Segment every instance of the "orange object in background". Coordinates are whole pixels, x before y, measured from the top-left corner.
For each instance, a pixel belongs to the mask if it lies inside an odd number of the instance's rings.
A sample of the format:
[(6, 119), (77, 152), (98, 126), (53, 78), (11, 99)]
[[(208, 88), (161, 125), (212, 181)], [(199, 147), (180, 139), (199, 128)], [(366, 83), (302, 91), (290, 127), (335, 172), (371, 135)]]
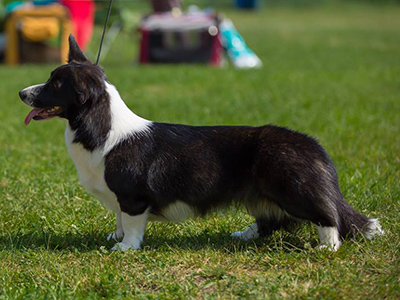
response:
[[(59, 21), (61, 34), (61, 43), (59, 51), (57, 55), (61, 64), (65, 63), (68, 55), (68, 37), (71, 30), (70, 17), (67, 9), (59, 4), (53, 4), (51, 5), (32, 7), (26, 7), (13, 11), (6, 20), (5, 28), (5, 32), (7, 36), (7, 43), (5, 55), (5, 62), (9, 65), (15, 65), (21, 63), (21, 45), (24, 41), (20, 37), (20, 29), (22, 24), (27, 20), (32, 23), (32, 19), (37, 19), (35, 27), (37, 32), (26, 31), (25, 34), (31, 35), (32, 38), (35, 35), (34, 39), (38, 38), (39, 33), (44, 40), (53, 34), (50, 32), (44, 31), (37, 29), (42, 25), (48, 26), (39, 20), (55, 19)], [(35, 51), (31, 49), (28, 51), (31, 55), (37, 52), (38, 60), (46, 55), (46, 53), (42, 53), (43, 49), (41, 48)]]
[(45, 40), (49, 40), (59, 36), (60, 30), (60, 25), (58, 19), (53, 17), (43, 17), (39, 18), (31, 17), (25, 17), (21, 22), (21, 31), (23, 38), (29, 41), (36, 42), (44, 41)]
[(69, 9), (72, 26), (72, 32), (78, 44), (82, 50), (86, 49), (90, 41), (92, 34), (93, 30), (94, 20), (95, 6), (94, 1), (90, 0), (83, 0), (79, 1), (73, 0), (62, 0), (59, 2)]

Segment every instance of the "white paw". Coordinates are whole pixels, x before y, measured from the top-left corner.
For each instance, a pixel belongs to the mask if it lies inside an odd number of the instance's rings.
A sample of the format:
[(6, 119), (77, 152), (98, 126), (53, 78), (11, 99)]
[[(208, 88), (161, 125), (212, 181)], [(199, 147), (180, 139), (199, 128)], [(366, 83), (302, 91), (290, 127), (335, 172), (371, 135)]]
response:
[(238, 232), (233, 232), (231, 235), (231, 237), (236, 238), (242, 239), (243, 237), (243, 233), (245, 232), (241, 231), (236, 231)]
[(122, 251), (124, 252), (131, 249), (136, 250), (140, 249), (138, 248), (140, 247), (136, 247), (132, 245), (128, 245), (121, 243), (116, 243), (114, 247), (110, 250), (115, 251)]
[(317, 248), (321, 249), (325, 249), (326, 248), (332, 251), (337, 251), (339, 248), (341, 244), (339, 233), (337, 227), (327, 227), (317, 226), (317, 229), (319, 234), (321, 245)]
[(121, 240), (123, 238), (124, 234), (121, 232), (117, 230), (116, 232), (110, 233), (107, 237), (107, 241), (116, 240)]
[(250, 235), (246, 234), (246, 231), (237, 231), (239, 232), (235, 232), (231, 234), (231, 237), (243, 240), (243, 241), (247, 241), (252, 239), (256, 237), (248, 236)]
[(257, 224), (255, 223), (254, 223), (244, 231), (240, 231), (232, 233), (231, 236), (234, 238), (238, 238), (242, 240), (246, 241), (259, 237)]
[(326, 245), (319, 245), (314, 249), (321, 250), (328, 249), (328, 246)]

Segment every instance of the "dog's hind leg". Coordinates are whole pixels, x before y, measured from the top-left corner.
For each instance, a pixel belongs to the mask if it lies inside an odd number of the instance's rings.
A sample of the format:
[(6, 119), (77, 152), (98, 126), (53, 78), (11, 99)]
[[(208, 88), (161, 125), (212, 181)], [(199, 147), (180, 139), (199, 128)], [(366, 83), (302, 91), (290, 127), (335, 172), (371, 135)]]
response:
[(337, 227), (325, 227), (319, 226), (317, 225), (316, 227), (319, 234), (319, 236), (321, 244), (318, 249), (328, 248), (331, 250), (336, 251), (338, 250), (341, 244), (339, 232)]
[[(294, 217), (301, 220), (310, 221), (315, 224), (318, 231), (321, 244), (318, 248), (329, 248), (330, 250), (337, 251), (341, 244), (341, 237), (340, 217), (338, 213), (336, 204), (334, 200), (329, 199), (329, 195), (325, 196), (317, 195), (299, 195), (288, 197), (282, 202), (282, 205), (289, 214)], [(293, 197), (297, 201), (292, 201)]]

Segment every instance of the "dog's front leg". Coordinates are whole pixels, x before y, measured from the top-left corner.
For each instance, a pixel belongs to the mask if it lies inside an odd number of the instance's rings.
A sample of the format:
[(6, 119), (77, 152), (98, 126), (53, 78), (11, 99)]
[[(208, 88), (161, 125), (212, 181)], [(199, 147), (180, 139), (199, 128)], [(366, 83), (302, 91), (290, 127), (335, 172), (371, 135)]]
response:
[(146, 209), (142, 214), (138, 214), (132, 216), (124, 212), (121, 212), (121, 222), (123, 230), (124, 236), (122, 242), (116, 244), (111, 250), (120, 250), (125, 251), (129, 249), (133, 249), (135, 250), (139, 249), (142, 241), (149, 214), (149, 209)]
[(119, 208), (119, 210), (115, 212), (116, 220), (116, 231), (112, 233), (109, 234), (107, 238), (108, 241), (113, 240), (120, 240), (123, 238), (124, 234), (122, 223), (121, 211)]

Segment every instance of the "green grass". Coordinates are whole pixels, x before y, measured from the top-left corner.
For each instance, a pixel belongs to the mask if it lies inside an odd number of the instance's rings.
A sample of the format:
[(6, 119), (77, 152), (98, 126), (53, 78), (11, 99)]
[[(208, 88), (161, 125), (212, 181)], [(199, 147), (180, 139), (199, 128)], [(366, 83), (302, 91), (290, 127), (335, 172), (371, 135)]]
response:
[[(0, 67), (1, 97), (0, 121), (0, 299), (88, 299), (107, 298), (164, 299), (289, 298), (398, 299), (400, 295), (399, 249), (400, 245), (399, 199), (400, 133), (400, 6), (379, 6), (343, 2), (339, 5), (319, 5), (314, 7), (268, 6), (254, 14), (231, 10), (227, 11), (249, 44), (266, 64), (262, 70), (235, 70), (230, 67), (219, 69), (203, 66), (150, 66), (134, 67), (133, 62), (137, 47), (133, 36), (121, 33), (103, 65), (109, 77), (133, 111), (151, 120), (199, 125), (225, 124), (242, 125), (278, 124), (302, 131), (318, 138), (330, 154), (338, 169), (340, 184), (345, 197), (357, 210), (371, 217), (380, 217), (386, 236), (369, 241), (360, 238), (354, 241), (346, 241), (336, 253), (313, 250), (318, 243), (316, 230), (310, 225), (301, 226), (292, 233), (280, 231), (268, 238), (246, 243), (230, 239), (230, 233), (244, 228), (253, 220), (238, 208), (210, 215), (206, 220), (193, 220), (180, 224), (149, 224), (142, 250), (123, 253), (109, 251), (113, 244), (105, 241), (108, 233), (114, 230), (114, 217), (80, 187), (72, 161), (68, 158), (63, 139), (64, 121), (32, 122), (27, 128), (22, 123), (29, 109), (20, 102), (16, 93), (25, 86), (45, 81), (54, 66), (25, 66), (17, 68)], [(98, 48), (95, 41), (91, 46), (92, 53)]]

